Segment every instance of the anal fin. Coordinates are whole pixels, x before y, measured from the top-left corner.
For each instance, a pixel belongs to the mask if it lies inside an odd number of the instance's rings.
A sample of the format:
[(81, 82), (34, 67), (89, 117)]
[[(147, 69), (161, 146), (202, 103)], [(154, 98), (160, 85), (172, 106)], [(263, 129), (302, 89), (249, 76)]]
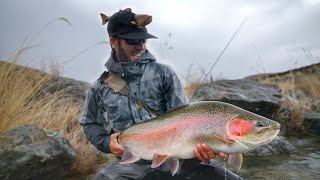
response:
[(174, 175), (178, 170), (179, 168), (179, 159), (168, 159), (165, 164), (166, 166), (170, 171), (172, 175), (173, 177)]
[(169, 157), (169, 155), (161, 155), (156, 153), (153, 155), (153, 159), (151, 167), (154, 168), (158, 167), (166, 161)]
[(129, 150), (125, 148), (124, 152), (121, 157), (121, 160), (118, 162), (121, 164), (128, 164), (133, 163), (141, 159), (139, 158), (141, 157), (139, 157), (135, 155)]
[(233, 154), (229, 155), (228, 160), (228, 164), (236, 169), (237, 172), (239, 173), (240, 170), (242, 165), (243, 159), (243, 157), (241, 153), (237, 154)]

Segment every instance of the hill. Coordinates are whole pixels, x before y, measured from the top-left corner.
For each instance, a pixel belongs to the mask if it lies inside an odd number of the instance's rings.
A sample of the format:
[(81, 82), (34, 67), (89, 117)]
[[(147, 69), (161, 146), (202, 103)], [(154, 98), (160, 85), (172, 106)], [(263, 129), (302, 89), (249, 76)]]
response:
[(284, 92), (288, 92), (293, 96), (297, 97), (297, 96), (301, 95), (301, 93), (306, 96), (318, 99), (320, 98), (320, 93), (319, 89), (320, 85), (320, 63), (316, 63), (311, 65), (295, 69), (289, 70), (284, 72), (264, 74), (259, 74), (247, 77), (245, 78), (257, 81), (262, 83), (273, 84), (277, 84)]
[(72, 166), (72, 174), (80, 174), (92, 172), (96, 167), (96, 163), (99, 159), (99, 152), (87, 140), (79, 123), (79, 120), (87, 91), (90, 87), (88, 83), (67, 78), (58, 77), (38, 70), (11, 63), (0, 61), (0, 120), (0, 133), (21, 125), (30, 125), (55, 131), (65, 137), (70, 143), (77, 155)]

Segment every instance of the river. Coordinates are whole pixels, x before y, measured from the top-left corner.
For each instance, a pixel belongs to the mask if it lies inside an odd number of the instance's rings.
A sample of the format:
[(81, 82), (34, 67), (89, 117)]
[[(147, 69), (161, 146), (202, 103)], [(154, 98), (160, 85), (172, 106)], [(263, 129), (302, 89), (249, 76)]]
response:
[(276, 155), (265, 157), (244, 157), (244, 161), (243, 166), (240, 172), (240, 176), (247, 180), (299, 180), (320, 180), (320, 140), (319, 136), (307, 136), (302, 138), (290, 138), (290, 141), (297, 147), (297, 151), (289, 155)]

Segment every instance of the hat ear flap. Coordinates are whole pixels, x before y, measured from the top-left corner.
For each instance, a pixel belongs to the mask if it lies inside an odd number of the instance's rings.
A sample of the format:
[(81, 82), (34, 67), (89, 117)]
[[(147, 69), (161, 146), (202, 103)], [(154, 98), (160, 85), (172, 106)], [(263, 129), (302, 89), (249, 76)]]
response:
[(110, 19), (111, 18), (102, 13), (100, 13), (100, 15), (102, 19), (102, 25), (105, 25)]

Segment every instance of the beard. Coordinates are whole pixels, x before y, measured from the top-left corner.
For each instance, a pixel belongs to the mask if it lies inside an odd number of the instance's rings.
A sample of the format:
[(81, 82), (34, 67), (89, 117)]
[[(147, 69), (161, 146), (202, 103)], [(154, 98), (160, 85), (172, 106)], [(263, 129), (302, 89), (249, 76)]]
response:
[[(120, 40), (118, 40), (117, 43), (118, 43), (117, 56), (119, 62), (128, 62), (137, 60), (145, 51), (146, 50), (134, 50), (130, 52), (127, 52), (127, 54), (125, 50), (122, 46), (120, 42)], [(140, 56), (135, 59), (131, 59), (131, 60), (129, 59), (131, 54), (137, 54), (140, 53)]]
[(117, 57), (119, 62), (128, 62), (128, 60), (129, 62), (128, 57), (125, 52), (123, 48), (121, 47), (120, 46), (118, 50)]

